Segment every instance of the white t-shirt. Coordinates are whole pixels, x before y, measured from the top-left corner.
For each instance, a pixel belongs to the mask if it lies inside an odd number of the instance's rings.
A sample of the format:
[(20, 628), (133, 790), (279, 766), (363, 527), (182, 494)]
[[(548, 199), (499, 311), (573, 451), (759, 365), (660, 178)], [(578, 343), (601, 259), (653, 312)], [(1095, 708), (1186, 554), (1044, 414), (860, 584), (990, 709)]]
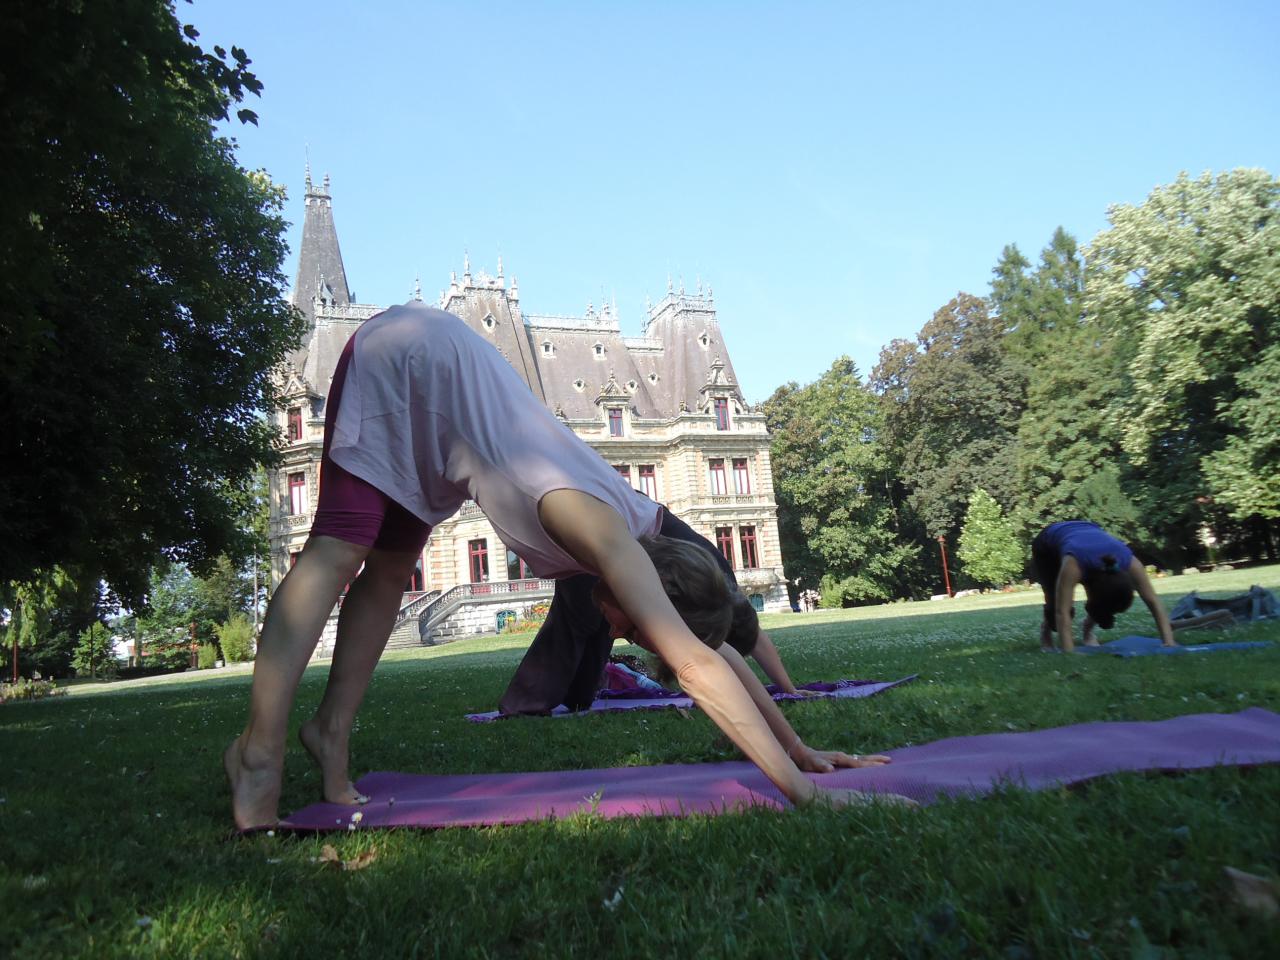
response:
[(538, 400), (498, 351), (453, 315), (414, 300), (376, 315), (359, 327), (335, 422), (330, 457), (433, 527), (453, 514), (468, 497), (478, 503), (507, 547), (522, 557), (537, 576), (559, 577), (588, 572), (545, 532), (537, 515), (541, 497), (556, 489), (579, 490), (614, 508), (637, 538), (658, 533), (662, 508), (638, 492)]

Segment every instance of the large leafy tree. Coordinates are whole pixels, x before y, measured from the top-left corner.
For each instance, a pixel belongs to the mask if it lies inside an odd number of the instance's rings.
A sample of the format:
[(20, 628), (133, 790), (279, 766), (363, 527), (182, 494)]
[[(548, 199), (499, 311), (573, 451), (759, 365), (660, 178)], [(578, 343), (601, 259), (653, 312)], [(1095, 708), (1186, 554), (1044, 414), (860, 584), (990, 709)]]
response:
[(1280, 182), (1264, 171), (1241, 169), (1217, 175), (1181, 176), (1172, 184), (1156, 188), (1143, 204), (1114, 206), (1109, 213), (1110, 227), (1096, 237), (1088, 249), (1087, 313), (1121, 347), (1126, 375), (1119, 398), (1118, 417), (1122, 447), (1142, 473), (1151, 507), (1160, 511), (1150, 519), (1166, 531), (1176, 556), (1188, 552), (1214, 492), (1223, 495), (1232, 513), (1265, 517), (1269, 508), (1268, 481), (1280, 468), (1274, 436), (1274, 394), (1267, 397), (1268, 367), (1275, 359), (1268, 351), (1280, 338)]
[(842, 356), (816, 382), (803, 386), (791, 383), (779, 388), (763, 406), (772, 437), (771, 454), (779, 512), (779, 527), (787, 578), (809, 588), (822, 584), (825, 599), (838, 605), (880, 601), (911, 594), (917, 548), (899, 538), (891, 497), (892, 469), (880, 436), (882, 420), (876, 398), (862, 385), (854, 362)]
[(1140, 539), (1139, 511), (1129, 490), (1132, 480), (1129, 464), (1121, 449), (1113, 411), (1125, 372), (1117, 364), (1115, 346), (1096, 325), (1086, 323), (1083, 317), (1084, 267), (1075, 239), (1059, 227), (1042, 253), (1035, 271), (1014, 247), (1006, 247), (993, 271), (990, 300), (1004, 330), (1004, 349), (1027, 375), (1026, 403), (1017, 428), (1015, 488), (1016, 518), (1025, 535), (1055, 520), (1086, 517), (1130, 539)]
[(935, 314), (913, 341), (895, 340), (884, 348), (871, 379), (871, 388), (883, 398), (887, 439), (899, 462), (900, 477), (909, 491), (908, 505), (920, 515), (930, 536), (955, 533), (972, 489), (986, 489), (1003, 505), (1011, 505), (1015, 494), (1015, 435), (1025, 392), (1025, 368), (1011, 359), (1004, 349), (1002, 328), (984, 300), (962, 292)]
[(0, 161), (0, 406), (6, 413), (0, 440), (0, 582), (26, 581), (57, 565), (98, 572), (128, 599), (145, 593), (147, 569), (160, 553), (199, 563), (222, 553), (246, 553), (243, 511), (255, 465), (272, 457), (275, 433), (259, 413), (273, 403), (272, 369), (301, 334), (301, 320), (283, 298), (281, 192), (264, 177), (243, 170), (217, 127), (246, 95), (261, 89), (241, 49), (204, 51), (164, 0), (122, 0), (109, 4), (46, 0), (10, 13), (0, 34), (0, 122), (6, 134)]

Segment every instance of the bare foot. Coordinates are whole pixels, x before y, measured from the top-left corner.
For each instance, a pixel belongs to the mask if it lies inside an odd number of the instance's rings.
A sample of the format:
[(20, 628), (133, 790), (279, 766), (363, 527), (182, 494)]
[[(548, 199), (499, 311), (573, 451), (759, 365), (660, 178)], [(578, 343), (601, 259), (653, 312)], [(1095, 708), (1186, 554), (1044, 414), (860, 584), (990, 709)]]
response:
[(241, 831), (274, 826), (278, 821), (278, 809), (282, 773), (278, 763), (250, 763), (241, 737), (232, 742), (224, 753), (223, 764), (231, 787), (234, 822)]
[(338, 737), (326, 736), (322, 731), (319, 723), (314, 718), (305, 722), (299, 729), (299, 740), (320, 768), (322, 775), (322, 797), (326, 802), (351, 805), (367, 804), (369, 797), (357, 791), (348, 776), (348, 748), (345, 742), (338, 742)]

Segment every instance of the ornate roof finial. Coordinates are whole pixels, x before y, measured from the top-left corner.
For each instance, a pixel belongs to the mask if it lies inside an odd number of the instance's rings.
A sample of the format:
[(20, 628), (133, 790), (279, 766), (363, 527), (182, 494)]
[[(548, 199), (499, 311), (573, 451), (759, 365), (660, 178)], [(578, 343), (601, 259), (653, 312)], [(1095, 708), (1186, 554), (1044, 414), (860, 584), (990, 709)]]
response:
[(667, 290), (668, 294), (673, 293), (673, 284), (671, 276), (669, 272), (667, 280)]
[(419, 274), (415, 273), (414, 294), (414, 300), (421, 301), (423, 300)]
[(311, 170), (309, 160), (309, 145), (306, 149), (305, 172), (305, 187), (307, 192), (310, 192), (312, 188), (312, 183)]
[(513, 276), (512, 281), (511, 290), (511, 294), (510, 294), (513, 299), (518, 299), (518, 279)]
[(502, 256), (499, 254), (497, 261), (497, 276), (499, 279), (503, 278), (503, 265)]
[(702, 286), (699, 273), (699, 275), (696, 275), (696, 293), (700, 296), (702, 292)]
[(680, 277), (680, 287), (679, 291), (682, 296), (685, 294), (685, 286), (682, 274)]
[(323, 178), (323, 190), (327, 195), (330, 191), (330, 175), (326, 172)]
[(464, 278), (469, 276), (471, 271), (468, 251), (464, 250)]

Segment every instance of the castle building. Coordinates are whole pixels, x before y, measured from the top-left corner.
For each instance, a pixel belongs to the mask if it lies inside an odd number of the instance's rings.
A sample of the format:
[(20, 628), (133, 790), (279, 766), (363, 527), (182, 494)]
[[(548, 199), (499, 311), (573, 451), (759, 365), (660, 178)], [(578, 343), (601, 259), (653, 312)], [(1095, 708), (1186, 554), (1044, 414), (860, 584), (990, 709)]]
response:
[[(547, 316), (523, 312), (516, 278), (506, 279), (499, 257), (495, 276), (473, 269), (467, 257), (460, 277), (454, 274), (438, 303), (494, 345), (519, 373), (536, 401), (544, 404), (637, 488), (665, 506), (718, 546), (732, 564), (741, 587), (759, 610), (788, 608), (779, 544), (768, 438), (763, 413), (745, 403), (723, 338), (710, 288), (689, 293), (668, 281), (665, 297), (650, 306), (641, 336), (623, 336), (614, 306), (589, 304), (583, 316)], [(283, 371), (283, 407), (275, 415), (288, 444), (270, 482), (270, 527), (273, 583), (279, 583), (306, 541), (316, 506), (326, 396), (340, 351), (359, 325), (384, 307), (357, 303), (348, 285), (333, 216), (329, 177), (317, 188), (307, 170), (304, 226), (292, 301), (312, 322), (302, 347), (290, 357)], [(405, 610), (420, 608), (420, 599), (470, 584), (474, 592), (520, 581), (532, 591), (539, 589), (519, 557), (507, 549), (476, 505), (468, 501), (456, 515), (434, 528), (415, 577), (406, 589)]]

